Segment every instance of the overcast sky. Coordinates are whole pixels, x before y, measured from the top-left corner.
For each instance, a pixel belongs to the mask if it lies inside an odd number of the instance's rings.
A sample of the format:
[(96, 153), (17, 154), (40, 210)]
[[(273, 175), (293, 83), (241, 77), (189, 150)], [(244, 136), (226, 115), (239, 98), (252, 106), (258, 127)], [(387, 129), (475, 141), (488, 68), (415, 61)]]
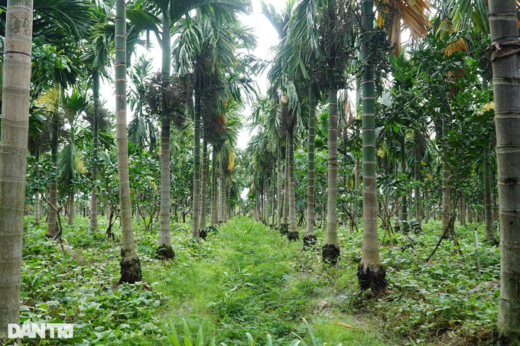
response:
[[(270, 23), (261, 13), (261, 5), (260, 0), (252, 0), (253, 8), (253, 13), (248, 16), (240, 16), (240, 19), (247, 25), (252, 27), (257, 39), (258, 44), (256, 49), (253, 54), (261, 59), (270, 59), (270, 48), (279, 43), (279, 38), (277, 33)], [(155, 71), (160, 71), (161, 67), (161, 53), (160, 48), (155, 40), (152, 50), (148, 51), (138, 45), (137, 50), (137, 56), (144, 54), (147, 58), (152, 60)], [(106, 105), (110, 110), (115, 111), (115, 93), (113, 84), (105, 81), (102, 84), (100, 92), (101, 98), (107, 101)], [(245, 148), (251, 135), (249, 129), (244, 129), (239, 133), (238, 148)], [(265, 74), (257, 77), (258, 86), (261, 92), (265, 94), (267, 87), (267, 82)], [(286, 0), (264, 0), (264, 2), (273, 4), (278, 12), (285, 6)], [(133, 115), (129, 108), (127, 114), (127, 123), (131, 120)], [(249, 116), (250, 107), (248, 105), (244, 111), (245, 117)], [(136, 56), (132, 56), (132, 61), (137, 61)], [(154, 39), (153, 35), (150, 37)]]

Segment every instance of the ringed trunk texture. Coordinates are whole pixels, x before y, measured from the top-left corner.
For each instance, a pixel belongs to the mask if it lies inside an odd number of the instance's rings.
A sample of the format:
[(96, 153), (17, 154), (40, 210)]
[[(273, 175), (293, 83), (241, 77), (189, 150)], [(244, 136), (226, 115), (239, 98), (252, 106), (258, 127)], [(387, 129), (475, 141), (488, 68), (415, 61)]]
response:
[[(450, 170), (448, 164), (443, 160), (443, 173), (442, 196), (442, 213), (441, 234), (443, 234), (449, 225), (450, 215), (450, 179)], [(445, 139), (448, 134), (448, 120), (445, 115), (442, 120), (442, 134)], [(447, 155), (446, 150), (443, 155)], [(447, 159), (445, 156), (445, 160)]]
[(22, 249), (26, 179), (27, 149), (28, 139), (32, 44), (33, 0), (7, 0), (6, 29), (4, 48), (3, 79), (0, 161), (0, 245), (0, 326), (0, 341), (7, 341), (8, 324), (19, 324), (19, 306), (21, 275)]
[[(415, 202), (415, 217), (416, 221), (420, 223), (422, 222), (421, 205), (421, 197), (420, 188), (417, 184), (414, 188)], [(417, 183), (421, 180), (420, 167), (420, 152), (418, 148), (417, 147), (414, 151), (414, 166), (415, 179)], [(416, 138), (419, 139), (417, 134)], [(419, 142), (418, 139), (417, 142)]]
[(221, 149), (220, 154), (220, 159), (219, 180), (219, 195), (218, 216), (218, 223), (223, 223), (224, 218), (223, 220), (224, 202), (225, 201), (224, 194), (224, 189), (223, 182), (224, 184), (223, 169), (223, 153)]
[(335, 82), (332, 71), (330, 71), (328, 76), (329, 80), (329, 115), (328, 138), (328, 167), (327, 165), (328, 177), (327, 224), (325, 244), (324, 243), (322, 254), (323, 261), (332, 265), (336, 265), (339, 257), (340, 251), (337, 235), (337, 174), (338, 170), (337, 161), (338, 156), (337, 145), (337, 129), (338, 125), (337, 104), (337, 92)]
[(126, 99), (126, 60), (127, 56), (126, 47), (126, 0), (116, 2), (115, 35), (115, 75), (116, 97), (116, 131), (117, 153), (118, 171), (120, 195), (120, 203), (122, 227), (121, 258), (120, 264), (121, 268), (121, 276), (120, 283), (134, 283), (142, 279), (140, 262), (135, 250), (132, 222), (129, 176), (128, 161), (128, 143), (126, 126), (127, 126), (126, 108), (127, 104)]
[(200, 156), (201, 121), (200, 116), (200, 97), (201, 99), (200, 81), (197, 81), (197, 85), (195, 91), (195, 101), (194, 124), (194, 174), (193, 197), (192, 229), (192, 237), (195, 241), (199, 242), (199, 229), (200, 207), (200, 171), (201, 167)]
[(289, 227), (287, 236), (290, 241), (297, 240), (299, 239), (299, 233), (297, 229), (296, 220), (295, 195), (295, 187), (294, 164), (294, 139), (292, 130), (287, 132), (289, 153), (288, 161), (289, 163)]
[(494, 243), (495, 239), (493, 228), (493, 217), (491, 195), (491, 177), (489, 157), (489, 146), (484, 147), (484, 191), (485, 219), (485, 242)]
[[(98, 70), (93, 70), (93, 89), (94, 105), (93, 128), (93, 154), (96, 158), (98, 154), (98, 124), (100, 101), (100, 76)], [(97, 189), (95, 185), (91, 192), (91, 204), (90, 208), (92, 212), (90, 218), (90, 230), (95, 232), (98, 230), (97, 207)], [(93, 181), (96, 181), (97, 175), (97, 169), (94, 167), (92, 171), (92, 175)]]
[[(52, 168), (55, 175), (50, 179), (49, 190), (49, 202), (57, 209), (57, 180), (58, 168), (57, 164), (58, 148), (58, 136), (59, 120), (57, 114), (54, 114), (52, 120), (52, 127), (51, 150), (51, 158)], [(55, 209), (50, 206), (49, 205), (48, 224), (47, 230), (45, 236), (52, 238), (57, 232), (57, 214)]]
[(205, 239), (207, 235), (206, 226), (206, 205), (207, 185), (206, 183), (207, 179), (208, 157), (207, 159), (208, 154), (207, 149), (207, 142), (205, 139), (203, 142), (202, 165), (201, 190), (201, 194), (200, 198), (201, 202), (200, 206), (199, 229), (199, 236)]
[(289, 154), (289, 146), (287, 142), (285, 148), (286, 153), (285, 166), (285, 170), (284, 191), (284, 202), (283, 209), (284, 207), (283, 223), (284, 231), (287, 232), (288, 230), (288, 225), (289, 203), (289, 160), (288, 162)]
[(314, 233), (314, 179), (315, 165), (314, 161), (315, 149), (315, 89), (314, 83), (310, 83), (309, 88), (309, 125), (308, 148), (308, 173), (307, 196), (307, 228), (303, 238), (304, 247), (315, 245), (317, 239)]
[[(376, 189), (376, 163), (375, 108), (375, 89), (373, 65), (367, 65), (363, 71), (362, 82), (362, 129), (363, 175), (363, 235), (362, 256), (357, 273), (359, 285), (362, 290), (372, 289), (375, 294), (385, 291), (387, 286), (386, 273), (380, 261), (377, 228), (377, 217), (378, 211)], [(373, 24), (374, 18), (373, 1), (362, 0), (362, 22), (363, 28), (361, 54), (361, 61), (366, 60), (370, 54), (368, 45), (373, 34)]]
[(156, 251), (156, 258), (161, 259), (170, 259), (174, 257), (174, 252), (171, 245), (170, 222), (170, 138), (171, 116), (168, 112), (167, 102), (165, 92), (169, 84), (171, 59), (170, 49), (170, 24), (169, 13), (163, 14), (163, 29), (162, 52), (162, 86), (163, 90), (162, 101), (161, 138), (161, 178), (160, 201), (160, 216), (159, 245)]
[(218, 222), (218, 212), (217, 189), (217, 160), (218, 154), (215, 150), (215, 146), (213, 146), (212, 155), (212, 160), (211, 183), (211, 226), (215, 226)]
[(281, 195), (282, 197), (281, 182), (281, 150), (279, 145), (278, 144), (277, 155), (277, 192), (276, 196), (277, 214), (277, 226), (280, 227), (282, 223), (282, 202)]
[[(501, 250), (501, 284), (499, 310), (496, 333), (496, 345), (520, 345), (520, 211), (520, 150), (520, 94), (519, 53), (506, 55), (518, 47), (514, 46), (501, 46), (502, 50), (494, 51), (491, 56), (493, 72), (493, 86), (495, 105), (495, 122), (497, 141), (496, 151), (497, 155), (498, 171), (497, 181), (498, 185), (499, 215), (501, 230), (500, 246)], [(517, 41), (518, 34), (517, 21), (517, 6), (515, 0), (490, 0), (489, 5), (489, 16), (492, 44), (501, 45), (507, 41)], [(497, 55), (504, 55), (502, 59), (497, 59)]]

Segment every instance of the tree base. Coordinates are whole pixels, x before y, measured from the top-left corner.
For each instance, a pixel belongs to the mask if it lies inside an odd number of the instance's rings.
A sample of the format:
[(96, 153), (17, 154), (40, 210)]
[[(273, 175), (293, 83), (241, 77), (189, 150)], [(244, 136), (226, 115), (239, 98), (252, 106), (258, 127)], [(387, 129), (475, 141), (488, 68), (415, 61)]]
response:
[(164, 260), (169, 260), (174, 258), (175, 254), (173, 249), (171, 246), (161, 245), (156, 251), (155, 259)]
[(299, 239), (299, 235), (300, 236), (298, 231), (294, 231), (296, 232), (289, 232), (287, 233), (287, 237), (289, 241), (297, 241)]
[(303, 249), (306, 250), (307, 248), (311, 248), (315, 247), (316, 243), (317, 243), (317, 239), (316, 235), (312, 234), (304, 234), (302, 238), (303, 242)]
[(200, 230), (199, 233), (199, 237), (205, 240), (206, 240), (207, 237), (207, 233), (208, 234), (206, 230)]
[(370, 288), (373, 293), (377, 295), (386, 291), (387, 287), (386, 272), (382, 265), (365, 265), (361, 262), (358, 267), (358, 273), (357, 271), (358, 280), (361, 290), (365, 291)]
[(336, 244), (325, 244), (322, 249), (322, 256), (324, 263), (326, 263), (334, 267), (337, 263), (340, 255), (340, 249), (338, 245)]
[[(121, 277), (119, 283), (128, 283), (133, 284), (137, 281), (141, 281), (142, 277), (141, 268), (139, 258), (136, 257), (132, 258), (122, 258), (120, 261), (121, 270), (120, 271)], [(122, 253), (123, 256), (123, 250)]]
[(520, 334), (507, 336), (500, 332), (499, 332), (497, 328), (495, 328), (492, 339), (490, 343), (490, 346), (509, 346), (520, 345)]
[(286, 235), (288, 232), (288, 224), (281, 224), (279, 230), (280, 234), (282, 235)]

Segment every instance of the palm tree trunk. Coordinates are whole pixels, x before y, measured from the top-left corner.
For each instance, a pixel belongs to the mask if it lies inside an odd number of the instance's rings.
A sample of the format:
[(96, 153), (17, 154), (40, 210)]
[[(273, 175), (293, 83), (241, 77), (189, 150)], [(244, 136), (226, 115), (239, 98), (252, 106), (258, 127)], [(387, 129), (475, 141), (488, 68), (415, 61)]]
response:
[[(96, 159), (98, 152), (98, 123), (100, 103), (100, 76), (98, 70), (94, 69), (93, 74), (93, 92), (94, 104), (93, 127), (93, 154)], [(95, 185), (94, 185), (91, 192), (91, 203), (90, 230), (94, 232), (98, 231), (97, 194), (97, 189)], [(95, 165), (92, 170), (92, 178), (95, 182), (97, 178), (97, 170)]]
[(281, 228), (282, 220), (282, 200), (281, 179), (281, 154), (280, 145), (278, 145), (277, 152), (277, 192), (276, 196), (277, 208), (277, 226)]
[[(59, 122), (58, 115), (54, 114), (52, 117), (52, 126), (51, 149), (51, 158), (52, 168), (54, 172), (50, 180), (49, 189), (50, 193), (49, 202), (57, 209), (57, 182), (58, 168), (57, 164), (58, 148), (58, 136)], [(48, 223), (47, 230), (45, 236), (52, 239), (57, 232), (57, 215), (56, 211), (53, 207), (49, 206)]]
[(202, 166), (201, 190), (201, 198), (199, 224), (199, 234), (202, 238), (206, 238), (207, 233), (206, 230), (206, 206), (207, 184), (206, 185), (207, 177), (208, 160), (207, 155), (208, 155), (207, 148), (207, 142), (205, 139), (203, 142)]
[[(415, 202), (415, 217), (416, 221), (420, 223), (422, 222), (421, 205), (421, 194), (419, 185), (417, 183), (421, 180), (420, 167), (421, 167), (420, 162), (420, 153), (419, 148), (415, 148), (414, 153), (414, 169), (416, 184), (414, 188)], [(420, 134), (416, 133), (416, 143), (420, 142), (419, 141), (419, 135)]]
[(493, 218), (491, 199), (491, 177), (489, 157), (489, 146), (484, 147), (484, 194), (485, 216), (485, 242), (494, 243), (495, 239), (493, 228)]
[[(443, 174), (442, 197), (442, 213), (441, 234), (443, 234), (449, 225), (450, 217), (450, 205), (451, 201), (450, 196), (450, 170), (445, 158), (443, 161)], [(442, 134), (445, 139), (448, 134), (448, 120), (445, 115), (442, 120)], [(446, 150), (443, 155), (447, 155)]]
[(136, 212), (136, 223), (139, 227), (140, 223), (140, 212), (139, 210), (140, 206), (139, 206), (141, 194), (140, 190), (137, 189), (136, 192), (136, 208), (135, 206)]
[[(496, 148), (498, 168), (497, 183), (498, 181), (499, 214), (501, 237), (500, 241), (501, 265), (501, 284), (498, 321), (494, 339), (497, 345), (520, 345), (520, 233), (518, 225), (520, 225), (520, 153), (518, 149), (520, 145), (520, 109), (519, 84), (520, 76), (519, 55), (515, 52), (517, 45), (508, 46), (502, 45), (505, 41), (515, 41), (518, 36), (517, 21), (517, 3), (513, 0), (489, 0), (489, 17), (491, 32), (491, 38), (494, 45), (501, 46), (502, 50), (492, 52), (493, 87), (495, 106), (495, 122), (497, 142)], [(497, 56), (502, 54), (503, 58), (498, 60)]]
[(170, 193), (171, 189), (170, 184), (170, 137), (171, 115), (168, 110), (166, 95), (166, 89), (169, 85), (171, 60), (170, 27), (170, 20), (168, 11), (163, 12), (163, 25), (162, 54), (162, 107), (161, 130), (161, 176), (160, 199), (160, 219), (159, 242), (155, 257), (158, 259), (172, 259), (175, 254), (171, 245), (170, 224)]
[[(405, 142), (404, 133), (401, 142), (401, 174), (405, 175), (406, 171), (406, 167), (405, 150)], [(407, 191), (404, 196), (402, 198), (402, 208), (401, 219), (405, 221), (408, 221), (408, 210), (407, 195)], [(408, 234), (407, 229), (406, 227), (403, 227), (403, 234)]]
[[(387, 286), (386, 273), (380, 261), (377, 228), (377, 216), (378, 212), (376, 184), (376, 163), (375, 108), (375, 89), (373, 65), (369, 65), (364, 68), (362, 79), (362, 128), (363, 174), (363, 234), (362, 257), (358, 269), (358, 281), (362, 290), (372, 289), (375, 294), (385, 291)], [(362, 15), (363, 37), (361, 51), (361, 60), (366, 61), (370, 54), (368, 45), (372, 37), (374, 16), (372, 0), (362, 0)]]
[(5, 31), (3, 73), (2, 114), (1, 122), (0, 179), (0, 245), (0, 293), (0, 341), (7, 341), (8, 324), (19, 324), (19, 307), (24, 216), (28, 135), (29, 125), (29, 114), (32, 42), (33, 1), (8, 0)]
[[(38, 226), (40, 225), (41, 217), (40, 193), (39, 191), (38, 191), (37, 191), (34, 198), (35, 210), (34, 209), (35, 215), (34, 213), (35, 220), (34, 224)], [(38, 179), (39, 175), (39, 151), (40, 147), (39, 142), (40, 144), (39, 134), (36, 139), (36, 144), (35, 142), (36, 147), (35, 160), (36, 172), (35, 174)]]
[(464, 192), (462, 192), (460, 196), (461, 201), (460, 202), (460, 221), (462, 226), (466, 226), (466, 204), (464, 194)]
[(194, 170), (193, 201), (192, 234), (192, 238), (198, 242), (199, 240), (199, 229), (200, 207), (200, 171), (201, 167), (200, 156), (200, 147), (201, 129), (200, 125), (201, 121), (200, 116), (200, 101), (201, 95), (200, 84), (200, 80), (197, 80), (195, 90), (195, 101), (194, 124)]
[(430, 218), (430, 209), (428, 203), (428, 190), (429, 189), (425, 188), (424, 193), (424, 203), (425, 219), (425, 223), (428, 223)]
[(299, 239), (299, 234), (297, 229), (296, 220), (295, 197), (295, 187), (294, 164), (294, 139), (292, 130), (287, 131), (288, 150), (289, 154), (288, 158), (289, 166), (289, 223), (289, 227), (288, 231), (287, 236), (290, 241)]
[(281, 234), (285, 234), (288, 232), (289, 224), (288, 226), (289, 203), (289, 164), (288, 157), (289, 159), (288, 147), (288, 143), (286, 143), (285, 146), (285, 170), (284, 189), (283, 212), (283, 219), (282, 226), (280, 230)]
[(308, 173), (307, 196), (307, 230), (302, 238), (304, 248), (312, 246), (316, 243), (317, 239), (314, 233), (314, 174), (315, 166), (314, 162), (315, 148), (314, 140), (315, 136), (315, 85), (310, 82), (309, 89), (309, 125), (308, 148)]
[(115, 33), (115, 76), (116, 98), (116, 131), (117, 153), (118, 171), (120, 195), (120, 203), (122, 226), (121, 261), (120, 260), (121, 272), (121, 277), (120, 282), (133, 283), (142, 279), (140, 262), (135, 250), (134, 236), (133, 234), (131, 206), (128, 161), (128, 149), (126, 108), (127, 104), (126, 99), (126, 60), (127, 56), (126, 51), (126, 0), (116, 2)]
[(355, 189), (356, 189), (354, 198), (355, 204), (355, 210), (354, 221), (357, 226), (358, 224), (358, 212), (359, 214), (358, 207), (358, 191), (360, 180), (360, 161), (358, 157), (356, 157), (355, 162), (355, 173), (354, 177), (355, 181)]
[(224, 170), (223, 165), (223, 150), (220, 151), (219, 174), (219, 195), (218, 216), (218, 220), (219, 224), (224, 222), (224, 218), (223, 220), (224, 202), (225, 198), (224, 197), (224, 179), (223, 175)]
[(337, 262), (340, 252), (339, 244), (337, 238), (337, 160), (338, 156), (337, 151), (337, 129), (338, 125), (337, 106), (337, 92), (333, 72), (329, 70), (329, 115), (328, 138), (328, 180), (327, 223), (326, 238), (322, 253), (323, 261), (335, 265)]
[(275, 208), (276, 193), (275, 188), (274, 172), (273, 171), (272, 188), (271, 207), (271, 214), (272, 218), (271, 223), (271, 227), (275, 227), (276, 226), (275, 211), (276, 206)]
[(69, 194), (69, 215), (68, 224), (72, 226), (73, 224), (74, 226), (74, 192), (71, 187)]
[(217, 187), (218, 183), (217, 178), (217, 162), (218, 154), (215, 149), (215, 146), (213, 145), (212, 155), (211, 188), (211, 226), (215, 226), (218, 222), (218, 206)]

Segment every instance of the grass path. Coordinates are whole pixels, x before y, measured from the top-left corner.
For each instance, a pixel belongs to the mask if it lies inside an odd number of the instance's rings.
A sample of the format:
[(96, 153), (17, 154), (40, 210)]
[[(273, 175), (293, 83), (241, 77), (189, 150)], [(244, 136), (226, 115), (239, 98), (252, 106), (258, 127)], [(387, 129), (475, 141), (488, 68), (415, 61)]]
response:
[(217, 234), (210, 234), (208, 241), (201, 244), (176, 249), (176, 259), (163, 271), (145, 271), (146, 281), (160, 283), (154, 287), (165, 297), (165, 304), (161, 309), (161, 318), (180, 327), (184, 318), (192, 330), (197, 330), (201, 325), (205, 336), (215, 336), (218, 343), (235, 344), (247, 344), (246, 333), (250, 333), (261, 344), (265, 343), (267, 334), (271, 334), (274, 344), (288, 345), (291, 340), (301, 338), (312, 345), (310, 334), (301, 317), (308, 319), (317, 338), (331, 345), (383, 345), (384, 343), (371, 324), (352, 317), (345, 313), (342, 302), (345, 291), (350, 285), (344, 280), (355, 280), (355, 277), (347, 277), (336, 269), (321, 266), (319, 252), (301, 253), (301, 242), (290, 243), (276, 232), (248, 218), (235, 218), (221, 227)]

